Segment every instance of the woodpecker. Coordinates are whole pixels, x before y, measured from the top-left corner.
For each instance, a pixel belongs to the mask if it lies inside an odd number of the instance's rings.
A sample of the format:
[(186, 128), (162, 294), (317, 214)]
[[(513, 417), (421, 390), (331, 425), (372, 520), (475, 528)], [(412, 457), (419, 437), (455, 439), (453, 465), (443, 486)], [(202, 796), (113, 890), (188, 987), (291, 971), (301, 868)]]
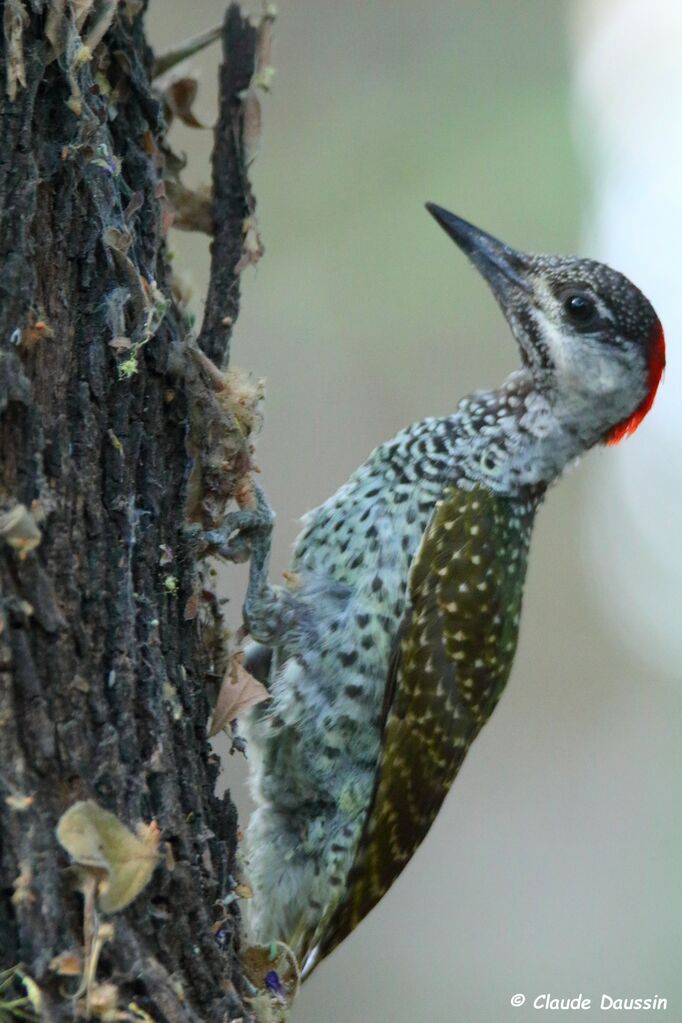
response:
[(291, 587), (271, 586), (267, 574), (272, 516), (260, 490), (256, 509), (234, 512), (210, 539), (224, 557), (241, 557), (248, 546), (252, 565), (243, 613), (253, 640), (245, 663), (268, 687), (271, 700), (254, 708), (244, 726), (249, 743), (252, 788), (257, 805), (247, 832), (249, 877), (254, 891), (250, 917), (251, 936), (259, 942), (284, 941), (305, 965), (304, 976), (360, 923), (400, 874), (431, 826), (470, 746), (496, 706), (509, 675), (515, 653), (531, 531), (538, 506), (566, 466), (596, 444), (614, 444), (635, 430), (653, 403), (665, 363), (664, 331), (651, 304), (627, 278), (605, 265), (582, 258), (530, 255), (516, 250), (437, 205), (426, 208), (489, 283), (520, 349), (521, 365), (496, 389), (475, 392), (461, 400), (453, 415), (419, 421), (379, 447), (330, 499), (306, 515), (294, 550)]

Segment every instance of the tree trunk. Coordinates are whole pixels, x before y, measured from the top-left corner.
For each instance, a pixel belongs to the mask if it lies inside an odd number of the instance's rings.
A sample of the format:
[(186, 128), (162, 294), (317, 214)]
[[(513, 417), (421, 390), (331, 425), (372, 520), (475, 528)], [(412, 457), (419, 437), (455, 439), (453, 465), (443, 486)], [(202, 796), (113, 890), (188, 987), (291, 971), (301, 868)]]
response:
[[(208, 683), (220, 679), (227, 661), (219, 609), (194, 542), (187, 539), (187, 516), (212, 528), (249, 467), (248, 443), (210, 363), (195, 354), (182, 304), (175, 298), (164, 242), (171, 214), (163, 183), (170, 167), (162, 106), (149, 85), (154, 58), (145, 40), (143, 1), (3, 0), (3, 92), (0, 98), (0, 890), (0, 971), (18, 968), (40, 988), (44, 1017), (61, 1020), (119, 1009), (130, 1019), (227, 1021), (243, 1016), (243, 983), (237, 958), (239, 918), (233, 894), (237, 814), (229, 797), (215, 798), (218, 763), (207, 745)], [(213, 168), (213, 275), (199, 346), (224, 369), (239, 297), (239, 273), (245, 262), (243, 222), (254, 213), (243, 153), (244, 97), (255, 72), (257, 32), (233, 4), (226, 15)], [(106, 868), (72, 869), (54, 830), (67, 808), (92, 799), (132, 831), (139, 822), (159, 824), (159, 863), (145, 888), (125, 909), (108, 917), (94, 910), (87, 878), (106, 878)], [(4, 1000), (23, 993), (20, 982), (0, 993), (0, 1019)]]

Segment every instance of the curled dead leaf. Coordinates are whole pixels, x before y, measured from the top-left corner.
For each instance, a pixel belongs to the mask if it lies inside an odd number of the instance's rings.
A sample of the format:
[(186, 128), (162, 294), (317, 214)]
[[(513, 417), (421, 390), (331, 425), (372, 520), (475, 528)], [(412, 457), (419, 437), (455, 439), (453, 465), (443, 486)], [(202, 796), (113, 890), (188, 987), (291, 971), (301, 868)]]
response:
[(192, 593), (186, 602), (183, 613), (183, 617), (185, 621), (192, 621), (196, 619), (199, 611), (199, 595), (196, 593)]
[(198, 92), (198, 83), (195, 78), (183, 77), (170, 82), (163, 93), (163, 98), (169, 114), (169, 123), (175, 115), (187, 126), (200, 129), (205, 127), (194, 114), (192, 108)]
[(82, 974), (83, 964), (80, 953), (73, 951), (65, 951), (53, 957), (48, 966), (49, 970), (61, 976), (67, 976), (78, 977)]
[(100, 909), (106, 913), (114, 913), (126, 907), (146, 887), (158, 862), (159, 829), (157, 824), (139, 825), (135, 834), (122, 824), (117, 817), (91, 800), (75, 803), (59, 819), (56, 834), (60, 843), (79, 866), (101, 872), (98, 889)]
[(166, 199), (172, 205), (173, 219), (173, 226), (180, 230), (198, 231), (211, 236), (214, 231), (211, 193), (208, 188), (188, 189), (178, 181), (168, 179), (165, 183), (166, 187)]
[(213, 736), (250, 708), (270, 698), (268, 690), (245, 669), (241, 663), (239, 654), (231, 657), (231, 663), (220, 687), (209, 730), (209, 737)]

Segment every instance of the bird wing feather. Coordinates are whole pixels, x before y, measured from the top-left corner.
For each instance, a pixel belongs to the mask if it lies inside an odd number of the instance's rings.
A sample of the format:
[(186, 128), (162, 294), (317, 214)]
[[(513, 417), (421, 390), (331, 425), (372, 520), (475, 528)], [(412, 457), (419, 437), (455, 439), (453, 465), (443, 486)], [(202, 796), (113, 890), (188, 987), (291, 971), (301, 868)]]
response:
[(348, 935), (383, 896), (425, 837), (475, 736), (491, 714), (507, 680), (515, 652), (528, 547), (534, 508), (495, 494), (480, 485), (466, 492), (453, 487), (437, 505), (410, 568), (408, 605), (400, 629), (387, 680), (384, 734), (375, 788), (344, 895), (329, 918), (314, 956), (315, 965)]

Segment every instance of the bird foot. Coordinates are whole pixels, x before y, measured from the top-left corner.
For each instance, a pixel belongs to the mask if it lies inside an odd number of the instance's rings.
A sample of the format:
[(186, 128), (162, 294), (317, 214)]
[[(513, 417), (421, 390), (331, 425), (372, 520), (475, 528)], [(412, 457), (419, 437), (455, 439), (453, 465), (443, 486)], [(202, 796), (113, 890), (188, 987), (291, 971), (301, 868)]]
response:
[(221, 528), (210, 530), (197, 530), (195, 526), (189, 527), (189, 531), (195, 541), (203, 545), (206, 552), (236, 563), (252, 560), (252, 570), (262, 573), (266, 567), (271, 545), (271, 536), (274, 523), (274, 514), (268, 504), (262, 489), (255, 482), (252, 486), (256, 501), (255, 506), (241, 508), (226, 514)]

